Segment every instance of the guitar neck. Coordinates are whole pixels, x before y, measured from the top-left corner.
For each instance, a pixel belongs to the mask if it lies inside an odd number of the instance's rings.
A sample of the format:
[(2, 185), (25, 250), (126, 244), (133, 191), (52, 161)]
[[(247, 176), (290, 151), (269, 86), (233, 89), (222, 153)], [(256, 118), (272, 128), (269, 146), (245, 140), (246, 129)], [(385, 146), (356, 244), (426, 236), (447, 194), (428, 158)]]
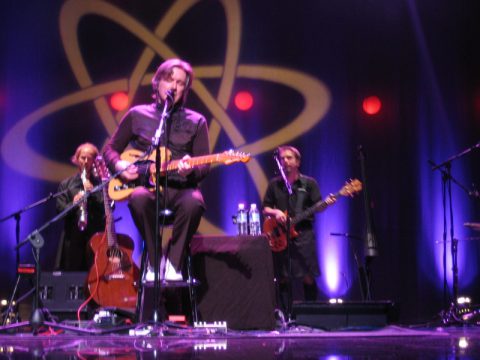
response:
[(112, 210), (110, 206), (110, 199), (108, 195), (108, 189), (106, 186), (102, 189), (103, 191), (104, 209), (105, 213), (106, 229), (108, 246), (110, 247), (116, 245), (117, 243), (116, 231), (115, 231), (113, 215)]
[[(320, 212), (325, 210), (330, 204), (327, 203), (326, 200), (321, 200), (305, 210), (301, 213), (291, 219), (291, 224), (294, 225), (303, 220), (311, 216), (316, 212)], [(341, 195), (339, 191), (331, 196), (332, 197), (336, 198)]]
[[(202, 156), (194, 157), (184, 160), (188, 162), (192, 167), (194, 167), (202, 165), (215, 163), (224, 162), (226, 158), (224, 154), (220, 153), (215, 154), (207, 155)], [(166, 164), (162, 164), (162, 171), (171, 171), (178, 170), (178, 165), (181, 160), (172, 160)]]

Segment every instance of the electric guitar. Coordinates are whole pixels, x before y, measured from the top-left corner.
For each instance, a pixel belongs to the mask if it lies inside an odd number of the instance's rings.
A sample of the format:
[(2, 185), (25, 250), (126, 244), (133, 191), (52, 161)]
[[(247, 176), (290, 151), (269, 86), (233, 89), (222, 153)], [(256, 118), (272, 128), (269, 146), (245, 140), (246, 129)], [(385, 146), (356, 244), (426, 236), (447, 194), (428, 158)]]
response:
[[(287, 232), (286, 225), (278, 223), (274, 217), (269, 217), (265, 219), (263, 226), (263, 231), (267, 238), (272, 251), (277, 252), (285, 250), (287, 246)], [(295, 238), (299, 235), (295, 229), (295, 224), (296, 224), (312, 215), (316, 212), (324, 211), (329, 205), (326, 200), (322, 200), (308, 208), (296, 216), (290, 219), (290, 240)], [(351, 197), (362, 189), (362, 183), (356, 179), (348, 181), (336, 194), (329, 195), (330, 198), (336, 198), (340, 196), (351, 196)], [(284, 213), (288, 216), (287, 212)]]
[[(117, 201), (127, 200), (129, 196), (137, 187), (144, 186), (154, 192), (155, 176), (155, 160), (156, 150), (147, 157), (141, 150), (131, 149), (121, 153), (121, 159), (133, 163), (138, 167), (138, 174), (147, 174), (147, 176), (140, 176), (137, 180), (126, 182), (119, 178), (115, 178), (110, 181), (108, 190), (108, 194), (111, 199)], [(230, 150), (224, 152), (215, 154), (194, 157), (184, 160), (194, 167), (207, 164), (221, 163), (228, 165), (238, 162), (242, 162), (247, 163), (250, 159), (250, 155), (242, 152)], [(160, 148), (161, 166), (160, 172), (162, 177), (168, 172), (177, 171), (180, 160), (170, 160), (172, 154), (163, 147)]]
[[(105, 186), (103, 189), (103, 195), (106, 223), (106, 232), (94, 234), (90, 240), (90, 246), (95, 254), (95, 263), (90, 269), (87, 280), (88, 290), (97, 304), (104, 307), (116, 307), (133, 310), (136, 306), (137, 298), (137, 290), (134, 283), (139, 280), (139, 269), (132, 260), (132, 255), (134, 247), (134, 242), (129, 236), (122, 234), (116, 234), (113, 216), (107, 189)], [(109, 174), (102, 157), (98, 156), (95, 160), (95, 168), (102, 181), (107, 181), (109, 178)]]

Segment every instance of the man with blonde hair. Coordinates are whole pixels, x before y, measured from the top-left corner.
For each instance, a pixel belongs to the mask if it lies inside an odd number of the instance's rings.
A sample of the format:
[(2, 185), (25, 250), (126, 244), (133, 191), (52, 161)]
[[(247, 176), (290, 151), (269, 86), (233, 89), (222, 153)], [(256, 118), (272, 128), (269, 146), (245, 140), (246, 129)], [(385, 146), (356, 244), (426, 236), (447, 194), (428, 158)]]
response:
[[(105, 218), (103, 198), (101, 191), (96, 193), (90, 194), (84, 207), (80, 206), (74, 209), (67, 214), (64, 219), (64, 225), (58, 249), (55, 268), (65, 271), (88, 271), (92, 263), (91, 251), (88, 245), (90, 238), (97, 232), (103, 231), (105, 227)], [(90, 191), (99, 181), (92, 176), (92, 169), (94, 161), (99, 152), (96, 146), (87, 142), (78, 146), (74, 154), (71, 158), (71, 162), (77, 166), (77, 172), (72, 176), (62, 181), (59, 186), (58, 192), (64, 192), (56, 199), (56, 210), (59, 213), (69, 206), (80, 199), (84, 196), (85, 191)]]

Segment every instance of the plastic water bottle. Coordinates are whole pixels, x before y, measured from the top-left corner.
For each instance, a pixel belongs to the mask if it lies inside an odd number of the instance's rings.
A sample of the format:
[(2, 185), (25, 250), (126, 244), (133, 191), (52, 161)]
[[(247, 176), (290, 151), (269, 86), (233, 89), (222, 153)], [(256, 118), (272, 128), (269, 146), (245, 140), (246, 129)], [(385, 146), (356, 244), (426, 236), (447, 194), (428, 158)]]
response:
[(239, 203), (238, 206), (237, 219), (237, 223), (238, 235), (248, 235), (247, 211), (245, 210), (245, 206), (243, 203)]
[(258, 212), (257, 206), (254, 202), (250, 205), (249, 216), (249, 225), (250, 235), (256, 236), (261, 234), (260, 217), (259, 210)]

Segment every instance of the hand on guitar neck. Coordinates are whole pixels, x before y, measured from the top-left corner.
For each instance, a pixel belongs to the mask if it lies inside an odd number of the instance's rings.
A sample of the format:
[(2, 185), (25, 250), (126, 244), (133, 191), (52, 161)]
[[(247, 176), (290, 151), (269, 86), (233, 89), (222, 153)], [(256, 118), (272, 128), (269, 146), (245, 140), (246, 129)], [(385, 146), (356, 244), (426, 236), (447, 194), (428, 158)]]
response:
[(192, 156), (186, 155), (178, 162), (178, 169), (177, 171), (179, 175), (183, 177), (187, 177), (193, 170), (193, 168), (188, 160), (192, 158), (190, 157)]

